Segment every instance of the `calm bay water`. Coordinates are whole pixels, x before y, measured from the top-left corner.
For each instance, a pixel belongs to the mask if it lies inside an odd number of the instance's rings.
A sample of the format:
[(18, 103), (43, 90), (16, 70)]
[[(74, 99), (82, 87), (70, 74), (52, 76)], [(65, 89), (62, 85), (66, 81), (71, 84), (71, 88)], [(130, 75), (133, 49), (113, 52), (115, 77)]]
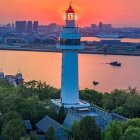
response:
[[(83, 54), (79, 54), (79, 85), (80, 89), (89, 88), (91, 88), (100, 91), (110, 91), (116, 88), (123, 89), (125, 89), (129, 87), (127, 86), (137, 87), (139, 91), (140, 89), (140, 57), (132, 56), (121, 56), (105, 55)], [(0, 66), (6, 74), (14, 74), (18, 72), (20, 68), (20, 70), (23, 74), (25, 81), (34, 80), (38, 80), (45, 81), (49, 84), (55, 87), (60, 88), (61, 78), (61, 64), (62, 54), (60, 53), (54, 53), (38, 52), (34, 52), (6, 51), (0, 51)], [(107, 64), (105, 63), (113, 61), (116, 60), (122, 63), (122, 67), (114, 67)], [(92, 85), (93, 80), (101, 82), (100, 83), (100, 84), (96, 87)]]
[(136, 43), (140, 43), (140, 39), (126, 38), (119, 39), (115, 38), (105, 38), (91, 37), (84, 37), (83, 36), (82, 41), (95, 41), (108, 40), (121, 40), (121, 42), (127, 42)]

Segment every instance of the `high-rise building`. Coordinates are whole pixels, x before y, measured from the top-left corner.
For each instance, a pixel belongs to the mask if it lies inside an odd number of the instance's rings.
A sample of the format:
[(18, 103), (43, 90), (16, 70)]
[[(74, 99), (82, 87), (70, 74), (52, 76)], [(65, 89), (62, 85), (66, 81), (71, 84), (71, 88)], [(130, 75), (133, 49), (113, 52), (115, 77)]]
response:
[(103, 23), (101, 22), (100, 21), (98, 26), (99, 28), (99, 32), (102, 32), (103, 30)]
[(12, 24), (12, 28), (14, 31), (15, 26), (13, 22)]
[(39, 27), (38, 21), (34, 21), (33, 24), (33, 30), (34, 32), (38, 32), (38, 25)]
[(15, 31), (19, 33), (25, 33), (26, 31), (26, 21), (16, 21), (15, 25), (16, 23), (15, 27)]
[(103, 24), (103, 31), (111, 31), (112, 27), (112, 25), (110, 24)]
[(98, 32), (98, 26), (95, 24), (91, 24), (91, 29), (93, 33)]
[(84, 45), (83, 47), (80, 42), (81, 36), (76, 25), (75, 21), (76, 17), (75, 12), (73, 9), (72, 5), (70, 4), (68, 9), (66, 10), (65, 14), (65, 18), (66, 24), (64, 28), (63, 27), (63, 31), (60, 35), (60, 45), (57, 46), (57, 48), (62, 50), (62, 68), (61, 87), (61, 99), (56, 100), (52, 100), (53, 103), (59, 106), (65, 105), (64, 106), (65, 108), (69, 108), (74, 107), (74, 108), (81, 107), (86, 107), (90, 106), (90, 104), (83, 101), (79, 100), (79, 92), (78, 67), (78, 51), (84, 49)]
[(91, 27), (93, 30), (97, 28), (97, 25), (95, 24), (91, 24)]
[(27, 24), (26, 31), (29, 33), (33, 32), (32, 31), (33, 25), (32, 26), (32, 21), (28, 21)]

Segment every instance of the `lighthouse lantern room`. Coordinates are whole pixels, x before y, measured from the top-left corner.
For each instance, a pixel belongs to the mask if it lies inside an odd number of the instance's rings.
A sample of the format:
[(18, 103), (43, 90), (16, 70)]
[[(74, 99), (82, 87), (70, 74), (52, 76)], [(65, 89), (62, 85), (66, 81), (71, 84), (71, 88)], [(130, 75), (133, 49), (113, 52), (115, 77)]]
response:
[(69, 8), (68, 8), (65, 13), (66, 27), (75, 27), (75, 23), (76, 17), (75, 12), (70, 2)]

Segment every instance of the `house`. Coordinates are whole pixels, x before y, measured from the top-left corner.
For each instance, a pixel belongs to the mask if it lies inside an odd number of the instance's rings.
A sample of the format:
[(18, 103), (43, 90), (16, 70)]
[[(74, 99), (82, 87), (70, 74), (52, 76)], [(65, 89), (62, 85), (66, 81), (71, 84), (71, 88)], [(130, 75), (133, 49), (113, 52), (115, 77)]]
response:
[(42, 134), (42, 136), (47, 132), (50, 127), (53, 127), (55, 132), (55, 139), (58, 140), (69, 140), (70, 138), (70, 136), (67, 130), (60, 124), (54, 120), (52, 119), (48, 116), (46, 116), (46, 117), (39, 121), (36, 125), (38, 134), (41, 136)]
[(89, 108), (84, 108), (70, 109), (69, 108), (68, 113), (64, 121), (63, 126), (68, 129), (70, 129), (72, 125), (75, 121), (79, 122), (82, 119), (87, 116), (90, 116), (94, 118), (96, 122), (96, 125), (102, 130), (106, 129), (106, 128), (108, 125), (109, 124), (114, 120), (121, 121), (125, 121), (128, 119), (124, 117), (114, 113), (108, 113), (94, 105), (90, 105), (92, 106)]

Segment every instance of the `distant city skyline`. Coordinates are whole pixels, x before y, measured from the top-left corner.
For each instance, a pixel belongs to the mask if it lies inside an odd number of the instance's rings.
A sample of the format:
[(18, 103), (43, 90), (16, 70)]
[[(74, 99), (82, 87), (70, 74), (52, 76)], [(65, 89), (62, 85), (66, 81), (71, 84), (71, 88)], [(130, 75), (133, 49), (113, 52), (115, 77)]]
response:
[[(78, 24), (79, 27), (84, 28), (92, 28), (93, 25), (97, 25), (95, 26), (98, 27), (100, 23), (105, 24), (103, 25), (108, 25), (113, 28), (140, 28), (140, 26), (125, 25), (119, 25), (119, 26), (111, 24), (112, 23), (105, 23), (101, 21), (102, 22), (95, 23), (90, 23), (87, 25), (79, 26)], [(11, 28), (16, 27), (16, 23), (17, 21), (24, 22), (29, 22), (32, 20), (16, 20), (16, 21), (5, 23), (1, 24), (3, 23), (0, 23), (0, 27), (11, 27), (9, 26), (13, 27)], [(58, 26), (62, 26), (65, 25), (60, 23), (50, 22), (45, 24), (41, 24), (38, 20), (37, 23), (38, 21), (38, 26), (48, 26), (54, 24), (56, 24)]]
[[(73, 0), (75, 10), (76, 10), (78, 18), (77, 22), (79, 26), (87, 26), (91, 24), (96, 24), (101, 21), (101, 22), (106, 23), (110, 23), (115, 27), (123, 27), (127, 26), (136, 27), (140, 27), (140, 7), (139, 9), (140, 1), (138, 0), (103, 0), (105, 1), (99, 0), (89, 0), (85, 1), (83, 0), (79, 0), (75, 1)], [(42, 24), (48, 24), (52, 22), (54, 22), (60, 24), (64, 24), (64, 12), (67, 6), (69, 1), (67, 0), (54, 0), (56, 1), (44, 0), (37, 1), (31, 0), (5, 0), (1, 0), (0, 5), (0, 18), (1, 16), (0, 24), (13, 23), (17, 20), (37, 20)]]

